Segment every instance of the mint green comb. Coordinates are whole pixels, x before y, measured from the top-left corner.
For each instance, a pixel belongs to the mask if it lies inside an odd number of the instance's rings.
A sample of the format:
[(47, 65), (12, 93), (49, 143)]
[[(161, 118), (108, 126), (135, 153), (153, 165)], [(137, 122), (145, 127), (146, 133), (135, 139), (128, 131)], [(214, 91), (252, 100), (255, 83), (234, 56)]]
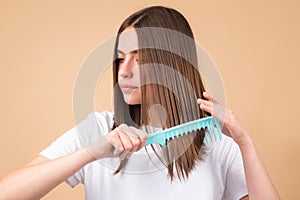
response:
[(166, 141), (170, 139), (175, 139), (173, 138), (177, 137), (188, 134), (188, 133), (196, 130), (205, 129), (205, 143), (213, 142), (214, 141), (221, 140), (222, 138), (221, 128), (220, 124), (218, 120), (211, 116), (199, 119), (182, 124), (172, 127), (168, 129), (157, 132), (149, 135), (145, 144), (145, 146), (151, 144), (157, 143), (164, 147), (166, 146)]

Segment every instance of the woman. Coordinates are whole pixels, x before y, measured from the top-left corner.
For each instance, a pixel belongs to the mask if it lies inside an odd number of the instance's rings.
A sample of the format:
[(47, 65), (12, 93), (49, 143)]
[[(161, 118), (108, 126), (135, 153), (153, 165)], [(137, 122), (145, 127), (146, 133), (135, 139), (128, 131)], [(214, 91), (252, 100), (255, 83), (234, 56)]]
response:
[[(110, 112), (92, 113), (75, 128), (69, 130), (43, 151), (33, 161), (3, 177), (0, 183), (0, 199), (39, 199), (64, 181), (73, 187), (79, 183), (85, 183), (86, 199), (206, 199), (279, 199), (277, 192), (270, 179), (258, 155), (250, 136), (229, 109), (222, 108), (221, 104), (206, 92), (197, 68), (196, 50), (191, 29), (185, 18), (176, 10), (159, 6), (153, 6), (139, 11), (130, 16), (124, 21), (119, 30), (115, 48), (115, 60), (113, 64), (115, 92), (114, 99), (114, 114)], [(186, 135), (170, 141), (166, 141), (167, 147), (164, 149), (157, 145), (144, 149), (145, 144), (148, 134), (154, 132), (158, 129), (164, 129), (213, 114), (223, 125), (222, 132), (226, 135), (223, 139), (212, 144), (205, 144), (204, 140), (205, 136), (204, 130), (198, 130)], [(159, 159), (151, 162), (143, 157), (143, 162), (137, 159), (139, 153), (152, 150)], [(90, 142), (86, 145), (81, 144), (82, 138), (90, 134), (97, 134), (104, 137), (98, 137), (96, 141)], [(110, 163), (120, 159), (120, 164), (117, 169), (113, 169), (98, 161), (106, 160)], [(127, 171), (133, 165), (139, 173)], [(156, 167), (159, 162), (163, 163), (164, 168)], [(155, 163), (153, 168), (146, 168)]]

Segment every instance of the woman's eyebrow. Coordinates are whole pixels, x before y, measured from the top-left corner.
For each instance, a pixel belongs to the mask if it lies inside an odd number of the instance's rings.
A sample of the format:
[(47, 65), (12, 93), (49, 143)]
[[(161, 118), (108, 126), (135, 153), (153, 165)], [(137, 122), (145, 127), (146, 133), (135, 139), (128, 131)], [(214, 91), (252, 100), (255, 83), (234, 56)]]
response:
[(137, 54), (138, 52), (138, 50), (133, 50), (128, 53), (132, 54)]
[[(138, 50), (133, 50), (128, 53), (132, 54), (137, 54), (138, 52)], [(118, 49), (117, 52), (122, 54), (126, 54), (125, 53)]]
[(117, 51), (118, 53), (125, 54), (125, 53), (118, 49)]

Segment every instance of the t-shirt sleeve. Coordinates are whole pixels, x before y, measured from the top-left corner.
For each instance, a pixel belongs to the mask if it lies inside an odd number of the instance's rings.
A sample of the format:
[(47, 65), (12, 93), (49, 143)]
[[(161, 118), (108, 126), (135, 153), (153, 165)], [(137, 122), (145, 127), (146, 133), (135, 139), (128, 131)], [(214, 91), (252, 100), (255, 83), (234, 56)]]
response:
[(238, 200), (247, 195), (248, 195), (248, 191), (245, 176), (242, 158), (240, 150), (237, 144), (233, 142), (230, 155), (229, 154), (228, 161), (228, 165), (226, 177), (226, 183), (224, 195), (224, 200)]
[[(51, 160), (55, 159), (73, 152), (82, 148), (82, 146), (79, 141), (78, 135), (76, 133), (76, 128), (74, 127), (66, 132), (61, 136), (51, 143), (51, 145), (46, 148), (39, 153), (41, 155), (46, 157)], [(83, 177), (82, 170), (80, 170), (74, 174), (66, 180), (65, 181), (66, 183), (72, 187), (74, 187), (79, 183), (83, 183)]]
[[(58, 158), (76, 151), (95, 141), (103, 135), (104, 133), (108, 132), (111, 125), (111, 115), (110, 117), (106, 111), (102, 113), (92, 113), (87, 116), (87, 118), (82, 121), (59, 137), (46, 148), (38, 154), (46, 157), (51, 160)], [(65, 181), (69, 186), (74, 187), (80, 183), (84, 183), (84, 170), (83, 168), (77, 172), (70, 177)]]

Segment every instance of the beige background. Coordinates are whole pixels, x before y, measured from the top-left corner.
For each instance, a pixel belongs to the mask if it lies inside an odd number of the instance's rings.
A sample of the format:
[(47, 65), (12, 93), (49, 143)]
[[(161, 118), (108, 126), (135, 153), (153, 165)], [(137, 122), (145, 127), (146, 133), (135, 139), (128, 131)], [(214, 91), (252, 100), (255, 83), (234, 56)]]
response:
[[(72, 93), (77, 74), (83, 61), (96, 46), (115, 33), (123, 20), (134, 11), (149, 5), (165, 5), (173, 7), (182, 12), (190, 22), (198, 41), (208, 52), (220, 70), (225, 85), (228, 107), (232, 108), (236, 114), (251, 133), (267, 169), (283, 199), (299, 199), (298, 190), (300, 174), (299, 170), (300, 150), (299, 143), (300, 139), (299, 116), (300, 109), (299, 81), (300, 23), (300, 1), (259, 0), (249, 1), (201, 1), (171, 0), (167, 1), (129, 0), (122, 1), (112, 0), (102, 3), (98, 1), (59, 1), (55, 0), (39, 1), (18, 1), (0, 1), (0, 8), (0, 56), (0, 83), (1, 101), (0, 108), (0, 176), (19, 166), (23, 165), (34, 157), (53, 140), (73, 126)], [(111, 71), (108, 71), (97, 91), (95, 109), (99, 111), (106, 109), (111, 110)], [(84, 199), (83, 185), (71, 190), (66, 184), (62, 184), (42, 199), (48, 200), (61, 199)]]

